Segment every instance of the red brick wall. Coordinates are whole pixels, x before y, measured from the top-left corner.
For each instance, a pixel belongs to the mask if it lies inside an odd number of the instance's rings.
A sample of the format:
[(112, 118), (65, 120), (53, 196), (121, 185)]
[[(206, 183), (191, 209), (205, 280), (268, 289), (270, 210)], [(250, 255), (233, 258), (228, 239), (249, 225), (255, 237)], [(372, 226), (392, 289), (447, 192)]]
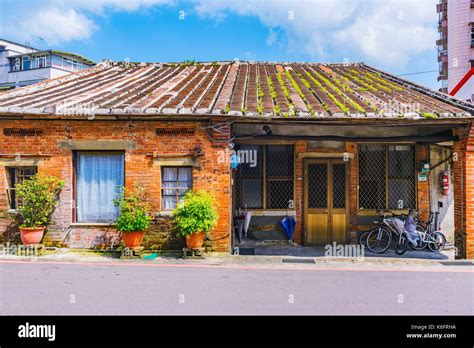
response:
[(348, 142), (346, 145), (346, 152), (350, 153), (354, 157), (349, 160), (348, 164), (349, 170), (348, 190), (349, 198), (349, 223), (348, 227), (349, 233), (349, 241), (352, 243), (356, 243), (357, 239), (358, 221), (357, 217), (358, 201), (357, 199), (358, 195), (358, 149), (357, 144)]
[[(417, 182), (417, 204), (419, 215), (419, 221), (428, 221), (430, 213), (430, 187), (429, 180), (422, 182), (418, 181), (418, 178), (416, 178)], [(416, 147), (416, 159), (415, 163), (416, 169), (415, 174), (417, 177), (420, 170), (420, 162), (425, 161), (429, 161), (429, 147), (427, 146), (420, 145)]]
[[(205, 154), (201, 157), (201, 169), (193, 168), (193, 188), (213, 191), (219, 204), (219, 222), (212, 234), (212, 248), (217, 251), (228, 251), (230, 243), (230, 184), (229, 163), (219, 163), (218, 151), (225, 149), (226, 143), (214, 143), (210, 141), (203, 127), (204, 123), (194, 122), (148, 122), (138, 121), (134, 122), (88, 121), (5, 121), (1, 123), (0, 147), (2, 156), (17, 154), (44, 155), (43, 163), (37, 167), (39, 172), (58, 176), (66, 182), (61, 195), (60, 203), (54, 214), (53, 221), (44, 240), (58, 240), (70, 229), (66, 240), (71, 247), (92, 247), (95, 241), (114, 238), (115, 230), (98, 227), (83, 227), (71, 226), (72, 216), (72, 150), (59, 149), (58, 142), (68, 140), (132, 140), (136, 142), (136, 149), (125, 151), (125, 168), (126, 186), (131, 187), (136, 184), (144, 186), (151, 199), (153, 211), (161, 211), (161, 171), (159, 166), (153, 164), (153, 158), (150, 154), (162, 155), (166, 154), (187, 155), (199, 144)], [(3, 137), (3, 128), (42, 128), (45, 135), (37, 137)], [(155, 128), (196, 128), (195, 136), (156, 136)], [(0, 211), (7, 211), (7, 198), (5, 193), (7, 187), (5, 167), (0, 165)], [(0, 231), (4, 232), (9, 221), (5, 213), (0, 220)], [(229, 138), (229, 127), (220, 129), (219, 135), (221, 139)]]
[(460, 130), (456, 132), (461, 139), (455, 143), (454, 152), (456, 157), (454, 163), (454, 190), (455, 232), (455, 244), (457, 252), (457, 258), (463, 258), (474, 259), (474, 130), (471, 126), (471, 130)]
[(304, 163), (303, 159), (299, 158), (297, 155), (306, 151), (306, 141), (299, 141), (295, 143), (295, 204), (296, 214), (295, 218), (297, 222), (295, 229), (294, 238), (295, 243), (303, 244), (303, 223), (304, 219), (303, 215), (304, 207), (304, 179)]

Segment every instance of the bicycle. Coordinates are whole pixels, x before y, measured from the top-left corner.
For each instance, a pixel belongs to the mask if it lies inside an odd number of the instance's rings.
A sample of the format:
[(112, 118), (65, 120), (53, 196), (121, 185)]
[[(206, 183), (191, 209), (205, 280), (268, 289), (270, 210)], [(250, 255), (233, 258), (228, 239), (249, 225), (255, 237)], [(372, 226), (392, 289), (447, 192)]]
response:
[(446, 239), (444, 235), (439, 228), (439, 211), (443, 204), (442, 202), (438, 202), (438, 211), (435, 212), (431, 211), (428, 223), (424, 225), (423, 223), (418, 223), (416, 230), (419, 236), (418, 246), (414, 246), (410, 243), (409, 243), (412, 248), (416, 250), (422, 250), (427, 247), (430, 251), (435, 252), (439, 252), (443, 250), (446, 243)]
[[(391, 243), (392, 239), (392, 234), (398, 237), (399, 233), (395, 227), (395, 219), (403, 217), (405, 215), (396, 215), (391, 212), (387, 210), (381, 210), (383, 211), (378, 211), (382, 217), (382, 221), (373, 221), (377, 226), (369, 232), (367, 239), (367, 247), (371, 252), (376, 253), (382, 253), (386, 251), (389, 247)], [(392, 218), (387, 218), (387, 214), (391, 214)]]
[(396, 221), (395, 225), (398, 232), (397, 238), (395, 241), (394, 246), (394, 250), (397, 255), (402, 255), (407, 251), (409, 243), (410, 244), (411, 244), (409, 241), (407, 232), (403, 223), (400, 219), (399, 221)]

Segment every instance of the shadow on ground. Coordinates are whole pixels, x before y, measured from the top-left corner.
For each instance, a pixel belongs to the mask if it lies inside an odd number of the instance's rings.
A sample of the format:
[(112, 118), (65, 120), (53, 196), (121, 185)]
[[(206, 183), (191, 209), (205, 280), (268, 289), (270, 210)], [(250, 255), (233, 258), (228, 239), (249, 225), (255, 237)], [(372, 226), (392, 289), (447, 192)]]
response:
[[(313, 247), (287, 244), (269, 245), (264, 245), (260, 243), (252, 241), (244, 241), (239, 244), (239, 255), (254, 255), (277, 256), (311, 257), (327, 257), (325, 246), (319, 246)], [(445, 260), (454, 259), (454, 249), (449, 249), (443, 250), (441, 253), (428, 251), (428, 249), (420, 251), (413, 250), (409, 248), (404, 255), (397, 255), (392, 247), (382, 254), (371, 253), (367, 248), (363, 248), (363, 256), (366, 257), (399, 258), (404, 259), (413, 258), (417, 259), (440, 260)]]

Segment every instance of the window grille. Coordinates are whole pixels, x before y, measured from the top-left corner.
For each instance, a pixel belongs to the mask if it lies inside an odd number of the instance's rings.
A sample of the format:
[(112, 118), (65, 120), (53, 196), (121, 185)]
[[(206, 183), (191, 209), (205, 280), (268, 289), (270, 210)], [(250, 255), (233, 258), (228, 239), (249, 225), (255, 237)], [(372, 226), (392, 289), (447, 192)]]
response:
[(416, 184), (415, 161), (415, 147), (411, 145), (361, 145), (359, 148), (359, 209), (375, 210), (378, 209), (399, 209), (416, 208)]
[[(294, 199), (294, 145), (242, 145), (236, 149), (236, 154), (240, 160), (236, 175), (235, 199), (237, 207), (253, 209), (284, 209), (291, 208), (290, 204)], [(244, 158), (254, 158), (255, 162), (243, 161)], [(248, 151), (253, 151), (255, 155), (249, 154)]]

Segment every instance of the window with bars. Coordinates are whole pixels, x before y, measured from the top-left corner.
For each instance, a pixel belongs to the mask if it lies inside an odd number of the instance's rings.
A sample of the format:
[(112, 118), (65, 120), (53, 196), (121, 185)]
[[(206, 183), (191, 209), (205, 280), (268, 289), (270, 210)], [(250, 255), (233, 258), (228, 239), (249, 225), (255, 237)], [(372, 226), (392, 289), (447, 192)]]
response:
[(9, 186), (7, 189), (7, 195), (10, 209), (16, 210), (19, 204), (16, 194), (16, 185), (22, 183), (29, 178), (37, 173), (37, 167), (8, 167), (7, 170), (8, 182)]
[(409, 145), (361, 145), (359, 148), (359, 209), (373, 210), (380, 209), (399, 209), (416, 208), (416, 180), (415, 157), (415, 146)]
[(182, 199), (186, 192), (192, 188), (192, 167), (162, 167), (162, 210), (173, 210)]
[[(253, 209), (285, 209), (289, 208), (290, 204), (294, 199), (294, 145), (242, 145), (237, 148), (237, 155), (244, 153), (246, 154), (241, 158), (255, 158), (256, 160), (250, 163), (243, 162), (239, 163), (236, 175), (236, 187), (235, 191), (237, 207)], [(256, 156), (249, 155), (244, 151), (254, 151)]]

